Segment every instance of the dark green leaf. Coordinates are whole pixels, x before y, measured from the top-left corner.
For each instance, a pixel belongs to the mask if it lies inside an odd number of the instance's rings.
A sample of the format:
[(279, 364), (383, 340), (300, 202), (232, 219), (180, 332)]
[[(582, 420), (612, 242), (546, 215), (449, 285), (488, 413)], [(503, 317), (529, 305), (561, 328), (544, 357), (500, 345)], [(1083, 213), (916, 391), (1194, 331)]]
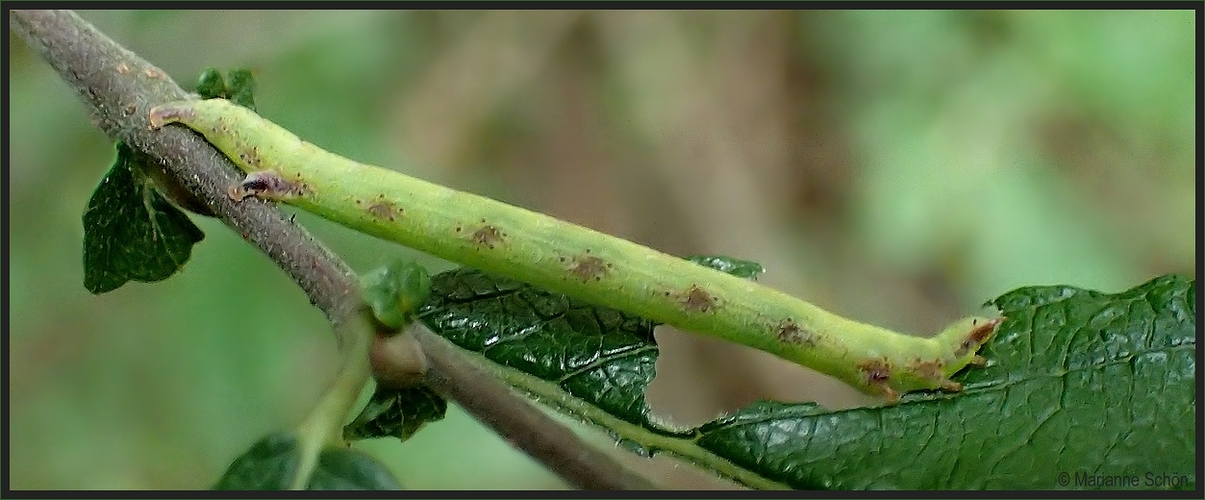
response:
[(430, 329), (463, 348), (482, 354), (491, 361), (518, 369), (546, 381), (552, 381), (571, 394), (629, 422), (651, 425), (648, 419), (649, 409), (643, 397), (645, 388), (653, 378), (657, 353), (652, 322), (613, 310), (597, 307), (529, 285), (485, 274), (473, 269), (462, 268), (433, 276), (432, 295), (418, 316)]
[[(419, 316), (430, 328), (456, 344), (489, 359), (559, 385), (564, 391), (625, 421), (711, 453), (764, 478), (798, 488), (903, 488), (907, 489), (1088, 488), (1089, 476), (1137, 474), (1142, 488), (1155, 486), (1145, 474), (1177, 476), (1179, 486), (1192, 479), (1195, 388), (1195, 335), (1194, 282), (1176, 277), (1161, 278), (1113, 296), (1067, 287), (1027, 288), (1008, 293), (993, 302), (1007, 318), (983, 352), (990, 362), (987, 368), (966, 370), (956, 377), (967, 389), (960, 393), (925, 393), (908, 395), (896, 406), (830, 412), (814, 404), (755, 403), (731, 415), (687, 431), (672, 432), (651, 421), (643, 393), (653, 377), (657, 351), (650, 322), (477, 271), (462, 268), (433, 277), (433, 295)], [(647, 455), (659, 451), (636, 442), (626, 442)], [(1068, 484), (1061, 484), (1059, 472), (1067, 472)]]
[[(965, 371), (958, 377), (966, 389), (963, 393), (916, 395), (893, 407), (827, 413), (814, 405), (755, 404), (730, 417), (702, 426), (699, 444), (745, 467), (762, 469), (768, 477), (798, 486), (849, 489), (877, 488), (1020, 489), (1092, 489), (1087, 476), (1138, 475), (1138, 488), (1149, 489), (1146, 473), (1192, 477), (1194, 460), (1195, 386), (1195, 316), (1192, 281), (1168, 275), (1114, 296), (1070, 287), (1032, 287), (1009, 292), (992, 302), (1007, 319), (981, 353), (991, 361), (990, 367)], [(1066, 472), (1067, 484), (1061, 483), (1059, 474)]]
[(358, 417), (344, 428), (343, 436), (345, 440), (357, 440), (392, 436), (405, 441), (427, 423), (440, 420), (446, 415), (447, 401), (431, 390), (423, 386), (404, 389), (391, 389), (378, 386), (372, 397)]
[(764, 267), (760, 264), (756, 262), (720, 256), (693, 256), (685, 258), (686, 260), (730, 274), (747, 279), (755, 279), (765, 271)]
[[(235, 460), (213, 488), (220, 490), (281, 490), (290, 488), (297, 473), (300, 460), (297, 439), (292, 433), (278, 432), (269, 435), (257, 442), (245, 453)], [(400, 489), (400, 486), (386, 469), (369, 456), (355, 450), (340, 448), (328, 448), (321, 452), (318, 463), (309, 480), (307, 490), (345, 490), (354, 489), (365, 490)]]
[(93, 193), (84, 216), (84, 255), (85, 287), (95, 295), (113, 290), (130, 280), (152, 282), (166, 279), (182, 267), (190, 256), (192, 246), (203, 239), (204, 235), (185, 214), (166, 200), (144, 173), (146, 168), (156, 168), (146, 159), (122, 143), (118, 143), (115, 164)]

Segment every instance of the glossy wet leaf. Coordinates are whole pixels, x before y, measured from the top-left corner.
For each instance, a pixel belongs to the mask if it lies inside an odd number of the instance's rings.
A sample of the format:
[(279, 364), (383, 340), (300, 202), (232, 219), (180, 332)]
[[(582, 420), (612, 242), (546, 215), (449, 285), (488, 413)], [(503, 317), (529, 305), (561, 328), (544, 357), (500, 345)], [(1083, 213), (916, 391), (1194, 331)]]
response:
[[(1160, 278), (1115, 296), (1068, 287), (1035, 287), (1013, 291), (993, 301), (1007, 319), (983, 352), (990, 366), (965, 370), (954, 378), (966, 386), (962, 393), (911, 394), (894, 406), (831, 412), (813, 404), (755, 403), (733, 414), (686, 431), (669, 431), (650, 419), (643, 393), (653, 378), (657, 351), (650, 322), (505, 279), (462, 268), (433, 277), (432, 297), (419, 316), (434, 331), (466, 349), (559, 386), (573, 396), (655, 434), (717, 456), (767, 480), (795, 488), (871, 489), (1083, 489), (1075, 474), (1191, 474), (1194, 461), (1195, 341), (1194, 281), (1172, 276)], [(658, 449), (629, 439), (625, 445), (650, 455)], [(1068, 484), (1060, 484), (1059, 472), (1067, 472)]]
[[(653, 333), (656, 324), (648, 320), (607, 308), (599, 307), (533, 286), (463, 267), (433, 277), (430, 298), (418, 316), (430, 328), (463, 348), (480, 353), (493, 361), (558, 384), (560, 388), (626, 421), (665, 433), (672, 433), (653, 424), (649, 418), (649, 408), (644, 398), (644, 391), (655, 375), (655, 365), (658, 352)], [(726, 257), (690, 257), (691, 261), (748, 278), (754, 277), (762, 268), (759, 264)]]
[(384, 437), (394, 437), (404, 441), (408, 439), (424, 425), (444, 418), (447, 408), (446, 400), (430, 389), (424, 386), (402, 389), (395, 389), (378, 386), (370, 400), (358, 416), (344, 428), (343, 434), (344, 440), (354, 440)]
[(481, 354), (490, 360), (558, 384), (562, 389), (626, 421), (649, 425), (649, 408), (643, 397), (644, 389), (653, 378), (657, 352), (651, 321), (609, 309), (598, 307), (540, 288), (466, 268), (462, 268), (433, 276), (431, 297), (420, 312), (419, 319), (431, 329), (461, 347)]
[(730, 274), (747, 279), (755, 279), (765, 271), (764, 267), (760, 264), (756, 262), (721, 256), (693, 256), (685, 258), (686, 260)]
[(182, 267), (191, 255), (192, 246), (203, 239), (204, 235), (183, 212), (170, 203), (154, 186), (145, 169), (156, 168), (146, 159), (122, 143), (118, 143), (116, 162), (94, 192), (83, 217), (84, 231), (84, 285), (91, 293), (98, 294), (114, 290), (129, 281), (153, 282), (166, 279)]
[[(279, 490), (288, 489), (297, 473), (300, 456), (297, 446), (297, 439), (292, 433), (278, 432), (269, 435), (257, 442), (245, 453), (235, 460), (213, 488), (221, 490)], [(386, 468), (364, 453), (344, 448), (329, 448), (322, 451), (317, 465), (310, 477), (307, 490), (370, 490), (401, 489), (399, 485)]]

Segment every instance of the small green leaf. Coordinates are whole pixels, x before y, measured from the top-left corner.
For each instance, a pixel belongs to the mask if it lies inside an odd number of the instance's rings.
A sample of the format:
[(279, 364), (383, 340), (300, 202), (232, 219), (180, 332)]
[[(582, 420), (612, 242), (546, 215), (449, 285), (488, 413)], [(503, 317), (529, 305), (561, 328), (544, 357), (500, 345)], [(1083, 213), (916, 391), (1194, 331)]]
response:
[(255, 79), (251, 71), (244, 69), (234, 69), (229, 72), (229, 85), (227, 88), (227, 94), (230, 101), (254, 111), (256, 107), (254, 99), (254, 94), (257, 88)]
[(112, 168), (93, 193), (83, 218), (84, 228), (84, 256), (85, 286), (91, 293), (98, 294), (114, 290), (128, 281), (154, 282), (164, 280), (179, 270), (190, 257), (192, 246), (203, 239), (204, 235), (183, 212), (167, 201), (144, 173), (146, 168), (157, 168), (120, 141), (117, 145), (117, 158)]
[[(913, 393), (891, 406), (831, 412), (816, 405), (760, 402), (693, 429), (667, 429), (650, 416), (644, 393), (653, 376), (658, 351), (651, 322), (471, 269), (460, 269), (433, 276), (432, 296), (418, 316), (430, 329), (465, 349), (534, 380), (510, 379), (524, 389), (541, 391), (542, 400), (611, 426), (618, 443), (645, 455), (667, 450), (750, 486), (822, 489), (1087, 489), (1104, 487), (1090, 477), (1137, 474), (1140, 488), (1182, 489), (1194, 486), (1195, 362), (1195, 282), (1170, 275), (1115, 295), (1064, 287), (1034, 287), (1010, 292), (993, 301), (1007, 319), (982, 352), (990, 365), (963, 371), (954, 378), (966, 388), (959, 393)], [(1147, 479), (1165, 474), (1176, 480), (1160, 484)], [(584, 403), (593, 410), (560, 400), (563, 396)], [(551, 395), (539, 385), (555, 384)], [(598, 409), (615, 419), (597, 418)]]
[(720, 256), (693, 256), (685, 258), (686, 260), (736, 276), (748, 279), (755, 279), (765, 271), (764, 267), (760, 264), (756, 262)]
[(253, 74), (250, 70), (242, 69), (236, 69), (229, 71), (229, 85), (217, 68), (209, 68), (202, 73), (197, 84), (197, 92), (203, 99), (222, 98), (227, 99), (234, 103), (252, 110), (256, 109), (254, 98), (254, 93), (257, 87)]
[[(234, 461), (213, 489), (220, 490), (284, 490), (291, 485), (299, 467), (300, 457), (296, 436), (287, 432), (277, 432), (264, 437)], [(368, 455), (358, 451), (342, 448), (326, 448), (320, 455), (317, 466), (311, 475), (307, 490), (381, 490), (402, 488), (387, 470)]]
[(209, 68), (202, 73), (196, 86), (197, 92), (202, 99), (223, 98), (226, 94), (226, 83), (220, 71), (215, 68)]
[(393, 436), (404, 442), (428, 422), (441, 420), (446, 414), (447, 404), (446, 400), (430, 389), (424, 386), (402, 389), (394, 389), (378, 386), (367, 405), (353, 421), (344, 428), (343, 435), (344, 440), (357, 440)]
[(377, 320), (392, 329), (399, 330), (411, 322), (416, 311), (427, 299), (430, 294), (431, 280), (425, 268), (410, 259), (398, 259), (390, 264), (372, 271), (362, 278), (362, 288), (365, 301), (372, 309)]

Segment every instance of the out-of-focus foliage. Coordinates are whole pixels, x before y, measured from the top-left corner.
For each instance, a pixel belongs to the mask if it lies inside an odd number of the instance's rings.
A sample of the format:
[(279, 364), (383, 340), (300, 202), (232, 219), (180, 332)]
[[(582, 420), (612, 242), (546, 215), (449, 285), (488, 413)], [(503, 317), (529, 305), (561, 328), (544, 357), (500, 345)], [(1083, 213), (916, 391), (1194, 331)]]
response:
[[(189, 87), (204, 67), (251, 67), (256, 75), (258, 111), (310, 141), (345, 156), (516, 203), (677, 254), (738, 254), (766, 265), (760, 281), (859, 319), (909, 331), (932, 331), (996, 295), (1021, 286), (1061, 283), (1112, 292), (1169, 272), (1194, 273), (1194, 20), (1192, 12), (406, 12), (82, 12), (82, 16)], [(259, 436), (296, 425), (334, 371), (335, 347), (323, 317), (281, 271), (219, 222), (192, 216), (206, 234), (182, 272), (159, 284), (133, 283), (99, 297), (83, 289), (81, 214), (112, 159), (112, 144), (90, 124), (84, 107), (48, 67), (16, 37), (10, 37), (10, 191), (4, 194), (10, 219), (10, 470), (13, 488), (206, 488)], [(663, 350), (649, 394), (654, 413), (695, 424), (757, 398), (818, 401), (835, 407), (864, 401), (832, 383), (752, 354), (659, 330)], [(400, 445), (393, 439), (359, 443), (410, 488), (546, 488), (562, 483), (452, 406), (446, 417)], [(300, 214), (296, 218), (361, 271), (407, 254), (437, 273), (450, 265)], [(626, 457), (674, 488), (715, 485), (665, 461)]]

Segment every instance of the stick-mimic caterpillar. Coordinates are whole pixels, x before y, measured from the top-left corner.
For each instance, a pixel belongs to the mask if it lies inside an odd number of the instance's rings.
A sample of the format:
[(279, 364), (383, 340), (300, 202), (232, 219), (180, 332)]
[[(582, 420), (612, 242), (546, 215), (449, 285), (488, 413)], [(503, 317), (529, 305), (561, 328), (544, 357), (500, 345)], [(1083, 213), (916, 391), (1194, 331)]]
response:
[(899, 394), (922, 389), (961, 389), (948, 378), (968, 364), (981, 361), (975, 352), (994, 332), (999, 321), (976, 317), (960, 320), (932, 338), (913, 337), (838, 316), (777, 290), (542, 214), (406, 176), (398, 172), (355, 162), (318, 148), (250, 110), (220, 99), (173, 102), (153, 109), (149, 115), (153, 129), (178, 122), (202, 134), (249, 176), (229, 192), (234, 199), (255, 196), (282, 201), (354, 229), (446, 259), (688, 330), (754, 347), (838, 378), (862, 390), (896, 400)]

